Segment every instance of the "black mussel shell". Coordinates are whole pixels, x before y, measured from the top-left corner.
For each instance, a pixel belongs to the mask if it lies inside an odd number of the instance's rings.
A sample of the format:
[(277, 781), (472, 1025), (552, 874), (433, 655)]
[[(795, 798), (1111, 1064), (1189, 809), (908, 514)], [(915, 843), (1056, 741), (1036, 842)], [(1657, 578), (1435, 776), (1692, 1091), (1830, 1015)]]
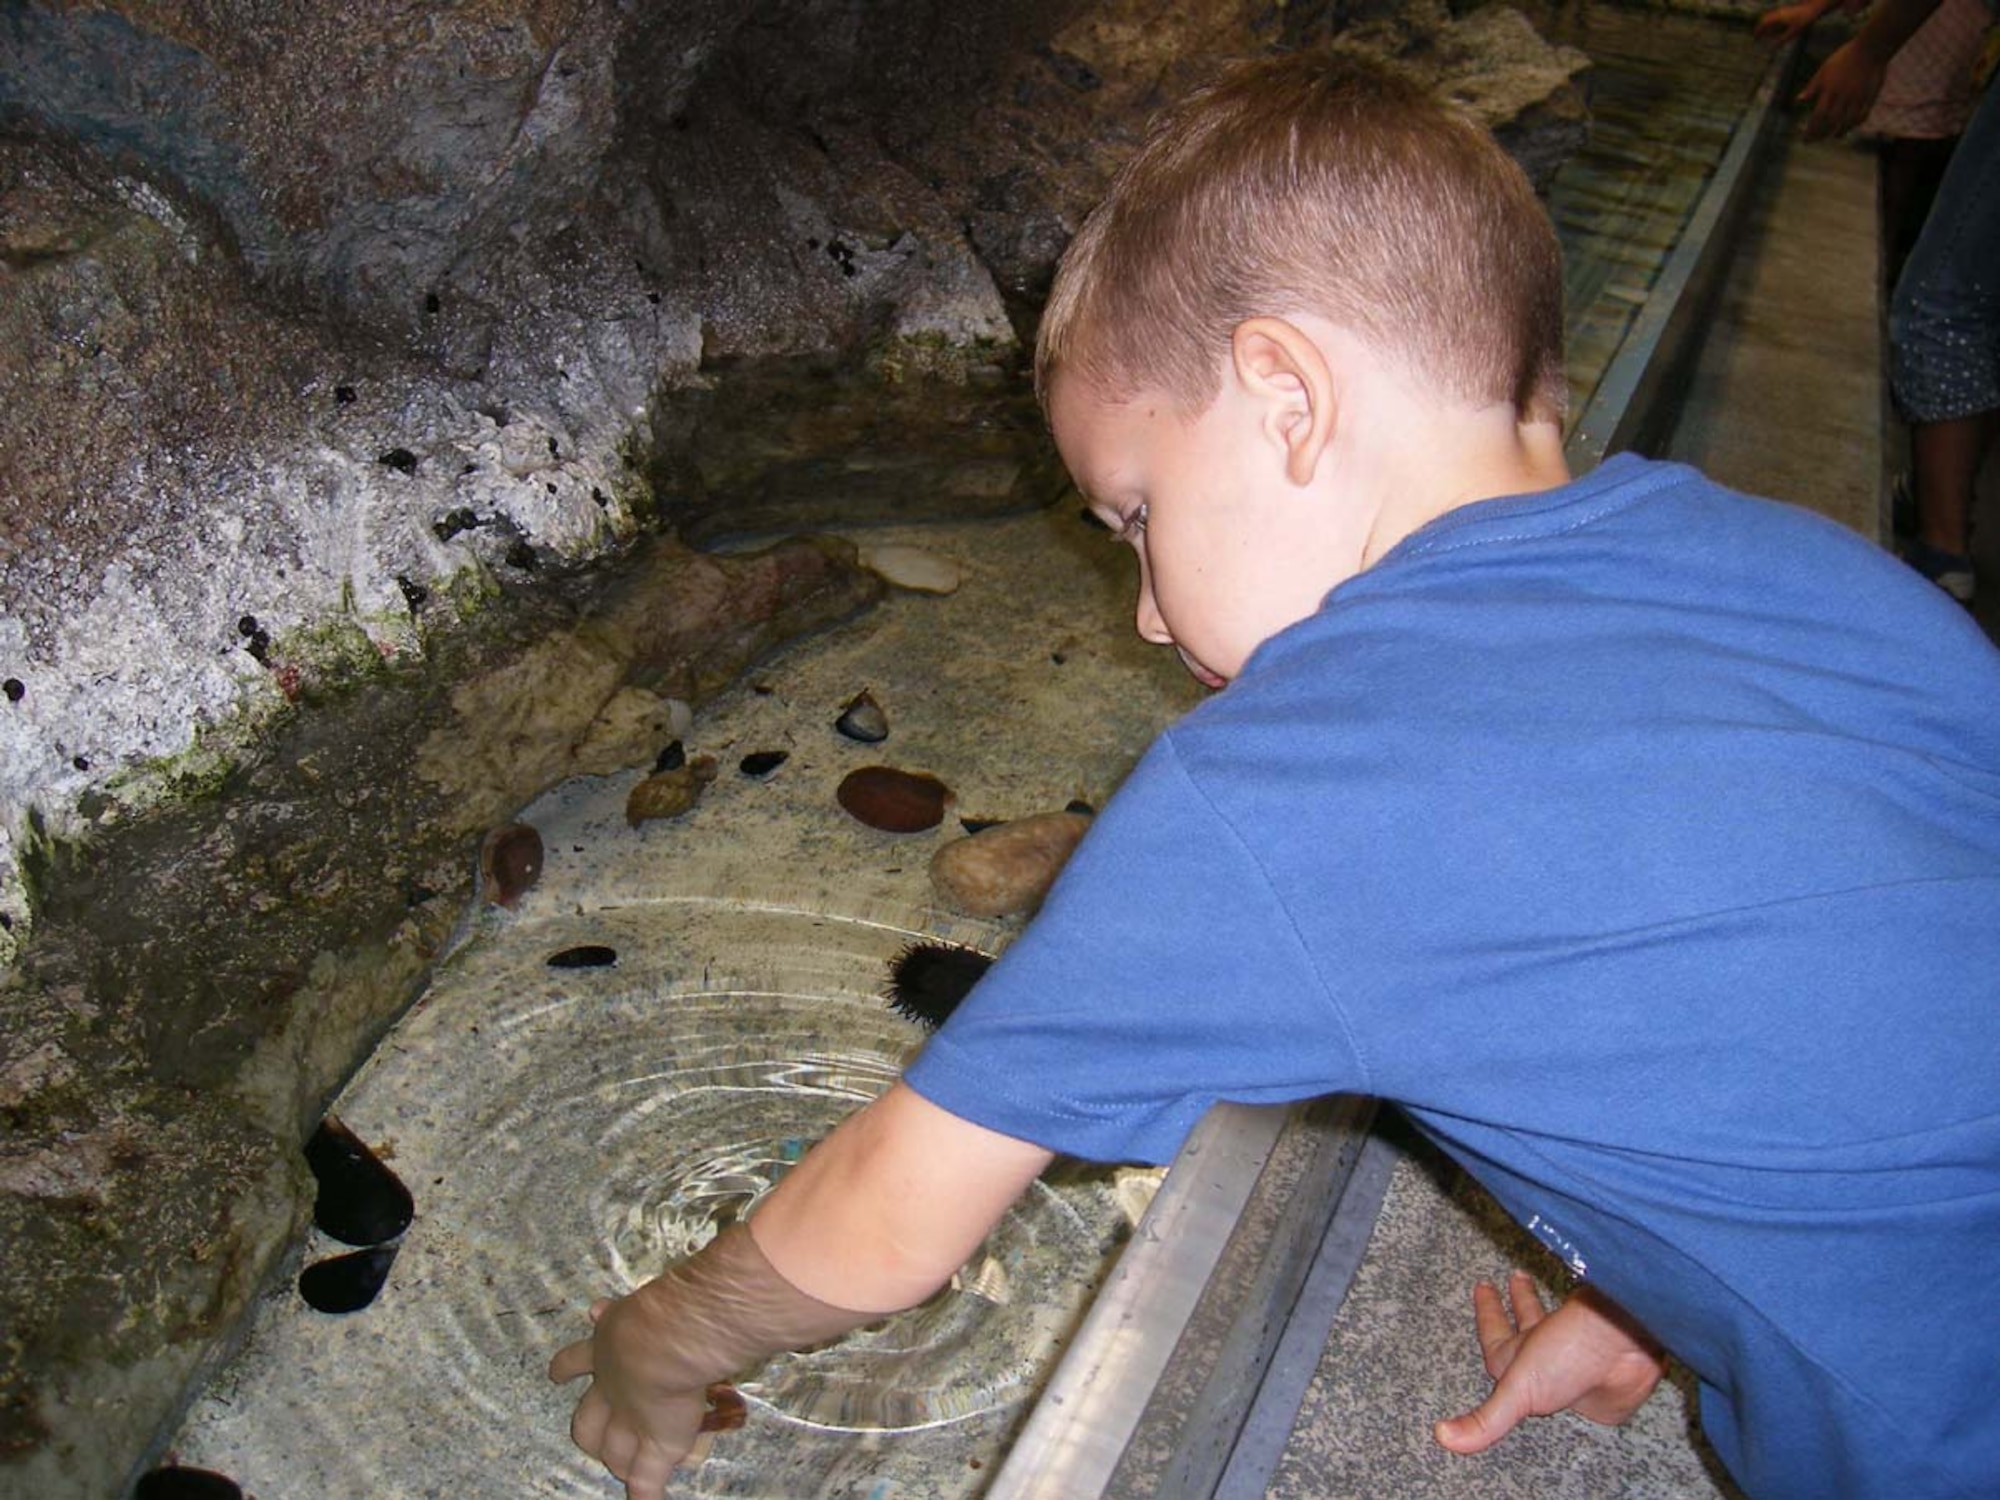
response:
[(133, 1492), (133, 1500), (243, 1500), (243, 1492), (236, 1482), (213, 1470), (167, 1465), (149, 1471), (138, 1480)]
[(400, 1245), (390, 1244), (352, 1252), (316, 1262), (303, 1270), (298, 1281), (298, 1290), (305, 1301), (317, 1311), (333, 1314), (346, 1314), (364, 1309), (373, 1302), (385, 1283)]
[(788, 758), (788, 752), (780, 750), (770, 750), (747, 754), (739, 761), (739, 769), (745, 775), (758, 778), (766, 777), (775, 772)]
[(568, 969), (611, 966), (617, 962), (617, 953), (615, 949), (606, 945), (586, 944), (564, 949), (550, 955), (546, 960), (546, 964), (551, 967)]
[(357, 1246), (376, 1246), (403, 1233), (414, 1217), (414, 1203), (409, 1190), (375, 1153), (334, 1116), (327, 1116), (306, 1144), (304, 1156), (319, 1185), (314, 1208), (314, 1223), (330, 1237)]
[(686, 765), (687, 759), (685, 748), (681, 740), (672, 740), (660, 753), (653, 766), (653, 774), (661, 774), (679, 769)]

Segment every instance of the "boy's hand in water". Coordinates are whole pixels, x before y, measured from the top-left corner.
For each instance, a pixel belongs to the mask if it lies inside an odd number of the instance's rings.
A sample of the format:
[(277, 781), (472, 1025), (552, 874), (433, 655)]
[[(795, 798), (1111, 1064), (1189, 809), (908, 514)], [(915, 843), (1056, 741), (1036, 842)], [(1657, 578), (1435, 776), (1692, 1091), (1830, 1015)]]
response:
[(692, 1450), (707, 1408), (707, 1388), (779, 1351), (810, 1347), (880, 1316), (833, 1306), (800, 1291), (772, 1267), (746, 1225), (728, 1226), (695, 1256), (670, 1268), (625, 1297), (598, 1301), (590, 1309), (594, 1332), (556, 1353), (548, 1372), (558, 1384), (587, 1374), (592, 1380), (574, 1412), (570, 1431), (577, 1445), (625, 1483), (629, 1500), (662, 1500), (671, 1472)]
[[(704, 1414), (706, 1389), (782, 1350), (803, 1350), (924, 1300), (951, 1276), (1052, 1158), (1047, 1149), (994, 1132), (943, 1111), (901, 1082), (838, 1126), (779, 1181), (749, 1224), (731, 1224), (695, 1255), (621, 1299), (592, 1306), (593, 1335), (561, 1349), (549, 1367), (553, 1380), (593, 1379), (571, 1422), (574, 1441), (625, 1482), (629, 1500), (661, 1500), (673, 1466), (687, 1458)], [(842, 1307), (804, 1288), (859, 1305)]]
[(1509, 1280), (1512, 1319), (1499, 1291), (1484, 1281), (1474, 1288), (1475, 1319), (1488, 1373), (1497, 1381), (1491, 1396), (1473, 1411), (1434, 1425), (1435, 1440), (1451, 1451), (1466, 1454), (1483, 1452), (1526, 1418), (1570, 1409), (1589, 1420), (1610, 1426), (1625, 1421), (1647, 1400), (1665, 1373), (1665, 1358), (1659, 1346), (1620, 1309), (1589, 1287), (1579, 1288), (1553, 1313), (1545, 1312), (1531, 1277), (1517, 1270)]
[(596, 1301), (588, 1311), (595, 1331), (557, 1352), (548, 1373), (559, 1384), (585, 1374), (592, 1378), (572, 1417), (571, 1434), (577, 1446), (625, 1483), (629, 1500), (662, 1500), (671, 1471), (693, 1448), (706, 1408), (706, 1379), (694, 1376), (674, 1352), (679, 1329), (651, 1291), (659, 1283), (650, 1283), (626, 1297)]

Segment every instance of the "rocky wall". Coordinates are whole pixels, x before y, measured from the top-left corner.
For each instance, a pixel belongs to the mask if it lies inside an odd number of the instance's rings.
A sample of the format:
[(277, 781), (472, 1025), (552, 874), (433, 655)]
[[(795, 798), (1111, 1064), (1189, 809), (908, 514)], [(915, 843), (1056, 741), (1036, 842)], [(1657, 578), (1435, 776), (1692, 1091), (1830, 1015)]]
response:
[(1343, 30), (1400, 55), (1493, 125), (1544, 175), (1582, 131), (1577, 55), (1546, 47), (1514, 12), (1493, 7), (1454, 19), (1442, 5), (1088, 4), (684, 4), (635, 10), (596, 0), (498, 0), (458, 7), (211, 3), (8, 4), (0, 12), (0, 680), (10, 684), (0, 722), (0, 958), (31, 915), (16, 872), (29, 811), (61, 838), (207, 774), (284, 705), (290, 673), (322, 666), (326, 633), (406, 656), (485, 583), (617, 552), (644, 525), (660, 473), (698, 491), (698, 469), (646, 470), (653, 448), (686, 445), (685, 394), (739, 357), (889, 352), (893, 375), (962, 374), (959, 350), (1004, 368), (1061, 248), (1151, 110), (1228, 56)]
[(303, 1124), (413, 992), (471, 896), (477, 834), (559, 776), (648, 758), (667, 692), (699, 699), (778, 640), (864, 607), (880, 585), (830, 543), (718, 561), (680, 543), (1045, 504), (1063, 483), (1019, 380), (1018, 355), (1058, 253), (1153, 110), (1232, 56), (1343, 35), (1398, 55), (1495, 127), (1535, 173), (1547, 173), (1583, 131), (1578, 54), (1545, 47), (1515, 12), (1412, 4), (1047, 0), (998, 7), (967, 0), (695, 0), (636, 7), (604, 1), (0, 0), (0, 1233), (0, 1469), (41, 1493), (103, 1493), (117, 1486), (287, 1242), (303, 1200), (296, 1148)]

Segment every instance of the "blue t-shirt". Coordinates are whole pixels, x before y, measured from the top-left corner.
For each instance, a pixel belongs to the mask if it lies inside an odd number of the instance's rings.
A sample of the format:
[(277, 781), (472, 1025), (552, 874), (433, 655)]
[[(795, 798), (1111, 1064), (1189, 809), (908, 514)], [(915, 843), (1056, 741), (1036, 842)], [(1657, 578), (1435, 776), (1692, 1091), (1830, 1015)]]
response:
[(2000, 656), (1945, 594), (1852, 534), (1797, 509), (1731, 494), (1686, 468), (1620, 457), (1559, 490), (1471, 504), (1430, 524), (1255, 653), (1237, 681), (1165, 732), (1100, 817), (1036, 918), (907, 1073), (920, 1094), (985, 1126), (1087, 1158), (1165, 1161), (1213, 1100), (1278, 1101), (1348, 1090), (1397, 1100), (1563, 1259), (1633, 1313), (1701, 1377), (1707, 1434), (1755, 1497), (2000, 1495)]

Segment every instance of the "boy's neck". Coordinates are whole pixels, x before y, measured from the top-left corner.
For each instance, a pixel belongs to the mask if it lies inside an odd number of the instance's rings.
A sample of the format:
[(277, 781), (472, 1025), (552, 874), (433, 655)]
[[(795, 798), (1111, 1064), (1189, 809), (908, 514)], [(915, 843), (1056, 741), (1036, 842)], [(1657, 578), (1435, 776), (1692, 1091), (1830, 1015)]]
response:
[(1420, 403), (1386, 403), (1346, 448), (1344, 463), (1359, 492), (1373, 497), (1373, 513), (1363, 548), (1362, 567), (1370, 566), (1407, 537), (1446, 513), (1485, 500), (1552, 489), (1569, 481), (1560, 425), (1553, 421), (1524, 421), (1510, 404), (1479, 408), (1426, 406)]

